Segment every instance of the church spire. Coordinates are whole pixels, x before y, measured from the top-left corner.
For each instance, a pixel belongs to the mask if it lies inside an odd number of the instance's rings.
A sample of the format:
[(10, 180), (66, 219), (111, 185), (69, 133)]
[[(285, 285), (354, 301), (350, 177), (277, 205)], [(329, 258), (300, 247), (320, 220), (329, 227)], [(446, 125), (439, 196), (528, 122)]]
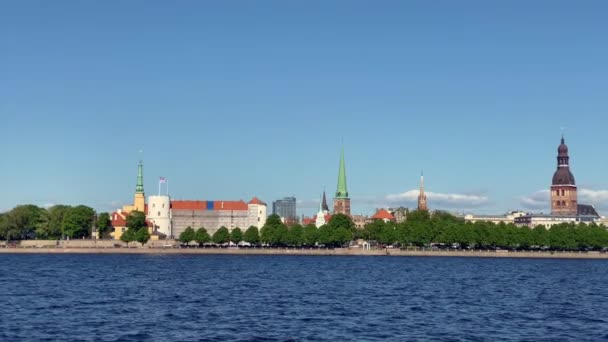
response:
[(329, 209), (326, 198), (326, 195), (325, 188), (323, 192), (322, 202), (321, 206), (323, 211), (328, 212), (329, 212)]
[(344, 147), (342, 146), (339, 168), (338, 180), (337, 189), (334, 200), (333, 205), (334, 214), (344, 214), (348, 216), (351, 215), (349, 194), (347, 188), (346, 174), (344, 156)]
[(339, 199), (343, 199), (348, 198), (348, 194), (346, 178), (345, 164), (344, 155), (344, 149), (342, 146), (341, 156), (339, 166), (339, 171), (337, 189), (335, 198)]
[(143, 174), (143, 162), (141, 159), (138, 166), (138, 171), (136, 189), (136, 193), (144, 193)]
[(418, 200), (418, 210), (424, 211), (428, 211), (427, 198), (424, 189), (424, 176), (422, 172), (421, 171), (420, 186), (420, 190)]

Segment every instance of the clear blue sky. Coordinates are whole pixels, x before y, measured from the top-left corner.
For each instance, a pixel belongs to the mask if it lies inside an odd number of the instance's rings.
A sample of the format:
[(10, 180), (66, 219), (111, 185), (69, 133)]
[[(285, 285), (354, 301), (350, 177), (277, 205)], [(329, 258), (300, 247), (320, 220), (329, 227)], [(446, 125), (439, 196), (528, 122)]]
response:
[(331, 198), (336, 185), (341, 137), (345, 145), (348, 182), (354, 212), (369, 214), (379, 205), (413, 204), (406, 192), (417, 188), (420, 170), (424, 169), (430, 206), (472, 212), (502, 212), (527, 206), (543, 211), (543, 192), (550, 185), (561, 127), (565, 127), (576, 180), (596, 206), (608, 209), (606, 142), (608, 122), (608, 20), (608, 3), (602, 1), (225, 1), (32, 1), (0, 1), (0, 175), (4, 179), (0, 199), (0, 211), (21, 204), (85, 203), (101, 210), (113, 209), (132, 200), (140, 148), (144, 150), (146, 193), (156, 193), (158, 176), (168, 177), (172, 196), (181, 199), (248, 199), (255, 195), (268, 202), (292, 194), (302, 201), (300, 213), (310, 214), (325, 185)]

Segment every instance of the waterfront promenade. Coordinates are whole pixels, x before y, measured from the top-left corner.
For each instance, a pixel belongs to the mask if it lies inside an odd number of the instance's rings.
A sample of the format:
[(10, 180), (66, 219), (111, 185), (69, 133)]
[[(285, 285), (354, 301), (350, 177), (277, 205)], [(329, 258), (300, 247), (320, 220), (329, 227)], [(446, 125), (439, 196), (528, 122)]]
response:
[(301, 248), (205, 248), (143, 247), (14, 247), (0, 248), (0, 254), (130, 254), (191, 255), (291, 255), (314, 256), (386, 256), (419, 257), (470, 257), (493, 258), (552, 258), (575, 259), (608, 259), (608, 253), (592, 252), (531, 251), (479, 250), (422, 250), (378, 249), (364, 250), (360, 248), (314, 249)]

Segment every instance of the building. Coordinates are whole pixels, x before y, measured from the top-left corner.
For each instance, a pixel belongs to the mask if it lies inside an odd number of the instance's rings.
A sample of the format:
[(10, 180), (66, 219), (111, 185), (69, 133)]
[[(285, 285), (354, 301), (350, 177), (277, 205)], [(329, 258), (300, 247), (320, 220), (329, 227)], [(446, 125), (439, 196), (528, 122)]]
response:
[(389, 208), (388, 210), (395, 218), (395, 222), (397, 223), (401, 223), (406, 221), (408, 213), (409, 213), (409, 208), (403, 207), (400, 207), (396, 208)]
[(481, 221), (484, 222), (490, 222), (496, 224), (503, 223), (507, 224), (511, 224), (515, 223), (516, 218), (528, 215), (527, 213), (520, 211), (512, 211), (505, 214), (497, 215), (478, 215), (468, 214), (463, 217), (467, 222), (471, 222), (473, 223)]
[(274, 201), (272, 205), (272, 213), (281, 217), (285, 221), (292, 221), (297, 219), (296, 204), (296, 197), (283, 197), (285, 198)]
[(244, 230), (251, 226), (255, 226), (260, 228), (266, 223), (267, 213), (266, 204), (255, 197), (247, 203), (243, 201), (217, 201), (195, 200), (175, 200), (171, 201), (171, 217), (172, 235), (176, 238), (188, 227), (195, 229), (203, 227), (207, 230), (211, 235), (221, 227), (227, 227), (230, 231), (234, 228), (238, 227)]
[(577, 189), (574, 176), (570, 169), (569, 158), (569, 149), (562, 134), (560, 146), (558, 146), (557, 169), (554, 174), (552, 180), (550, 199), (551, 201), (551, 214), (529, 214), (515, 218), (516, 225), (520, 226), (535, 227), (539, 225), (549, 228), (554, 225), (568, 222), (575, 223), (585, 223), (600, 222), (601, 218), (600, 216), (592, 205), (578, 204)]
[(334, 199), (334, 214), (343, 214), (351, 216), (351, 205), (349, 195), (347, 188), (346, 173), (345, 166), (344, 153), (344, 149), (342, 148), (339, 166), (339, 171), (337, 189)]
[(354, 224), (356, 228), (361, 229), (363, 229), (364, 228), (366, 224), (371, 222), (371, 219), (368, 217), (364, 215), (352, 215), (352, 219)]
[(424, 190), (424, 178), (423, 174), (421, 174), (420, 185), (420, 190), (418, 198), (418, 205), (417, 209), (421, 211), (428, 211), (427, 198), (427, 197)]
[(385, 209), (378, 209), (375, 215), (374, 215), (370, 218), (375, 221), (380, 220), (386, 223), (389, 222), (395, 222), (395, 218), (390, 212)]
[(558, 148), (557, 165), (557, 169), (553, 176), (551, 190), (551, 211), (553, 215), (578, 215), (577, 188), (574, 176), (570, 170), (568, 148), (562, 135), (561, 142)]
[(133, 203), (132, 205), (126, 205), (112, 213), (110, 216), (113, 229), (110, 236), (118, 241), (126, 230), (126, 219), (129, 213), (136, 211), (140, 211), (147, 215), (147, 207), (145, 201), (145, 197), (143, 177), (143, 161), (140, 159), (138, 166), (138, 170), (135, 193)]

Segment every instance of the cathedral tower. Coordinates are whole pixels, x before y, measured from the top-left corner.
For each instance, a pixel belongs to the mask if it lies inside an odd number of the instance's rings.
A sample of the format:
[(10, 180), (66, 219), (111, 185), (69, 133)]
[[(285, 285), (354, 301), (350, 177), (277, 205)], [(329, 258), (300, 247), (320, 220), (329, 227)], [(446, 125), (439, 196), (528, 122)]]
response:
[(351, 215), (350, 200), (348, 193), (347, 187), (345, 166), (344, 155), (344, 150), (342, 147), (339, 169), (338, 181), (336, 195), (335, 195), (333, 208), (335, 214), (345, 214), (349, 216)]
[(421, 174), (420, 185), (420, 190), (418, 198), (418, 210), (421, 211), (428, 211), (427, 198), (424, 189), (424, 178), (423, 174)]
[(570, 170), (568, 148), (562, 135), (561, 143), (558, 148), (557, 165), (557, 169), (553, 176), (551, 190), (551, 206), (553, 215), (578, 215), (577, 188), (575, 182), (575, 178)]

